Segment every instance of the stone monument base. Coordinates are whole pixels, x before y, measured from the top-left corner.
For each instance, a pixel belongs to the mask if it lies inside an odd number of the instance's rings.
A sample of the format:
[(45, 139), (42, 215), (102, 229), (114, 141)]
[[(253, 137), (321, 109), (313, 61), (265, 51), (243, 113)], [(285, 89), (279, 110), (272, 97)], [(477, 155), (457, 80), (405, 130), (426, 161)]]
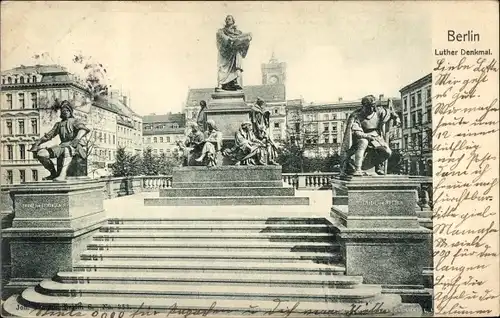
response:
[(3, 231), (3, 236), (9, 238), (11, 255), (11, 281), (3, 288), (9, 293), (17, 293), (29, 286), (34, 286), (44, 279), (53, 277), (58, 271), (71, 271), (74, 261), (79, 259), (80, 254), (91, 240), (91, 236), (101, 225), (105, 220), (105, 214), (103, 208), (103, 182), (86, 178), (68, 178), (67, 181), (59, 182), (49, 181), (25, 183), (11, 187), (11, 192), (14, 208), (14, 216), (11, 227)]
[(160, 189), (160, 198), (144, 198), (145, 206), (168, 206), (181, 205), (185, 206), (214, 205), (309, 205), (309, 197), (294, 197), (294, 189), (290, 187), (283, 187), (281, 166), (220, 166), (218, 167), (188, 167), (174, 168), (172, 180), (172, 188)]
[(354, 177), (350, 180), (332, 179), (333, 193), (333, 206), (331, 210), (331, 218), (337, 232), (336, 236), (342, 247), (346, 268), (346, 275), (362, 275), (366, 284), (378, 284), (382, 285), (384, 293), (394, 293), (402, 296), (403, 301), (424, 303), (430, 301), (430, 295), (424, 287), (423, 272), (429, 252), (427, 242), (431, 231), (420, 226), (416, 212), (417, 200), (416, 193), (419, 183), (405, 176), (367, 176), (363, 177)]

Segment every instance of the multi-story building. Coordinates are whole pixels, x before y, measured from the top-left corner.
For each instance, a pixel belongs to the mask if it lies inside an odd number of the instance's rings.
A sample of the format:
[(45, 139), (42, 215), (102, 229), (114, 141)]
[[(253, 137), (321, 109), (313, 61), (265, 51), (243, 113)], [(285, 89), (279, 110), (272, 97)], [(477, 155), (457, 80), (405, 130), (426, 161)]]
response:
[(402, 103), (402, 151), (404, 158), (404, 168), (407, 173), (417, 175), (432, 175), (432, 79), (431, 73), (407, 85), (400, 90)]
[[(36, 65), (34, 66), (21, 66), (2, 72), (1, 113), (2, 150), (1, 165), (2, 181), (6, 183), (18, 183), (26, 181), (37, 181), (48, 175), (48, 171), (44, 169), (28, 150), (34, 142), (50, 130), (59, 119), (58, 112), (51, 108), (57, 101), (70, 100), (74, 106), (74, 116), (84, 121), (91, 131), (84, 140), (88, 153), (87, 163), (89, 176), (93, 176), (95, 171), (105, 167), (114, 161), (117, 147), (117, 118), (129, 118), (107, 95), (91, 102), (88, 93), (85, 82), (59, 65)], [(139, 129), (134, 129), (139, 133), (138, 142), (142, 142), (140, 120), (132, 120)], [(43, 146), (49, 146), (59, 143), (59, 137), (47, 143)]]
[(152, 114), (143, 117), (143, 130), (142, 134), (143, 142), (143, 149), (151, 148), (154, 154), (160, 155), (164, 153), (168, 156), (173, 156), (175, 152), (179, 149), (177, 145), (177, 141), (184, 141), (185, 137), (186, 123), (185, 113), (167, 113), (169, 114), (161, 115)]
[[(262, 85), (244, 85), (243, 90), (245, 95), (245, 99), (248, 104), (254, 104), (259, 97), (266, 102), (265, 109), (270, 111), (270, 133), (272, 138), (277, 141), (286, 139), (286, 122), (286, 91), (285, 87), (286, 75), (286, 63), (280, 62), (273, 55), (268, 63), (261, 64), (262, 76)], [(211, 95), (214, 91), (213, 88), (198, 88), (189, 90), (184, 109), (185, 116), (187, 121), (196, 121), (197, 115), (200, 109), (199, 103), (203, 100), (208, 103), (211, 99)]]

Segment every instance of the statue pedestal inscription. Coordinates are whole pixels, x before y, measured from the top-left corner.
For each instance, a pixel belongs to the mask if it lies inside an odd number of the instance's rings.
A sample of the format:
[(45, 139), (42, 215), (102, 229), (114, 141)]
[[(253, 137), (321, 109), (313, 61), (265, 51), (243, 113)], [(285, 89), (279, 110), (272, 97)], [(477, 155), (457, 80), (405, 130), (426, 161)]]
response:
[(33, 182), (16, 185), (11, 188), (11, 193), (14, 209), (14, 217), (11, 228), (4, 230), (3, 236), (9, 238), (11, 254), (11, 281), (4, 287), (11, 292), (20, 292), (26, 287), (35, 285), (45, 278), (50, 278), (60, 271), (71, 271), (74, 263), (90, 241), (93, 234), (105, 219), (105, 214), (103, 208), (103, 182), (86, 178), (76, 179), (69, 178), (65, 181), (59, 182)]
[(401, 295), (404, 301), (412, 302), (417, 301), (422, 303), (428, 300), (430, 296), (423, 286), (423, 273), (428, 253), (426, 244), (431, 234), (430, 230), (420, 226), (416, 212), (417, 200), (416, 193), (419, 183), (405, 176), (389, 176), (355, 177), (348, 181), (337, 179), (332, 180), (333, 196), (333, 206), (331, 210), (331, 215), (334, 224), (338, 230), (337, 237), (342, 246), (346, 267), (346, 275), (363, 275), (363, 282), (367, 284), (381, 284), (385, 293), (393, 293)]

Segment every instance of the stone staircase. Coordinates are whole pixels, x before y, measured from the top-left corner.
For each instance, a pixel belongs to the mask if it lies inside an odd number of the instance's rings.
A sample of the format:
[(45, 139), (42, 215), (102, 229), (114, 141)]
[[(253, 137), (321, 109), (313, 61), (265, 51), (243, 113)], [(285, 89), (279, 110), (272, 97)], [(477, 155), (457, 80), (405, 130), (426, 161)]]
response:
[(382, 294), (380, 285), (364, 285), (360, 276), (346, 276), (340, 246), (332, 240), (333, 229), (326, 219), (318, 217), (261, 217), (232, 219), (179, 219), (163, 218), (151, 219), (129, 218), (109, 219), (93, 237), (71, 272), (60, 272), (53, 278), (8, 299), (3, 306), (4, 314), (10, 316), (35, 316), (43, 311), (55, 316), (63, 311), (91, 315), (96, 312), (139, 312), (144, 316), (151, 312), (170, 317), (184, 316), (188, 313), (208, 316), (271, 315), (281, 317), (363, 315), (391, 315), (405, 306), (398, 295)]

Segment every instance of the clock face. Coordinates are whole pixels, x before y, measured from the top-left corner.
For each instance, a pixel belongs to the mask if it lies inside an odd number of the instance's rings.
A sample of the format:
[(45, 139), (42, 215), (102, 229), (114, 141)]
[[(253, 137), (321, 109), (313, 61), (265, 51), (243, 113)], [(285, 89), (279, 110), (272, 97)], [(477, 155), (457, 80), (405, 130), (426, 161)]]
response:
[(278, 78), (275, 76), (271, 76), (269, 79), (269, 83), (274, 84), (276, 84), (278, 82)]

